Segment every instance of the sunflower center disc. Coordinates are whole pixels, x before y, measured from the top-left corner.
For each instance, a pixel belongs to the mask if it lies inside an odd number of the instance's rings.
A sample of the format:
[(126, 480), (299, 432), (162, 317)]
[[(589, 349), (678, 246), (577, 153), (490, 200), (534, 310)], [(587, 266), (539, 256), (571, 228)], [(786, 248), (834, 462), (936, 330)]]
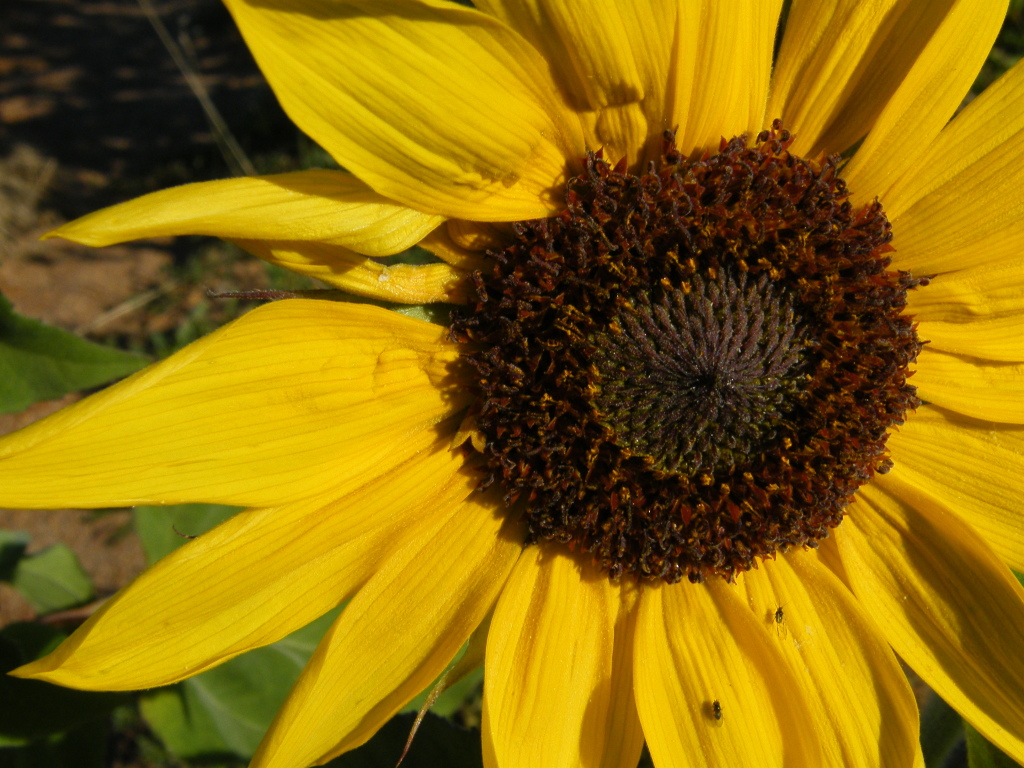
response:
[(493, 256), (493, 272), (475, 274), (476, 298), (453, 320), (452, 337), (462, 343), (479, 392), (474, 418), (485, 443), (486, 483), (501, 482), (508, 505), (524, 515), (531, 540), (553, 540), (590, 555), (612, 576), (701, 581), (712, 574), (730, 578), (780, 549), (813, 544), (837, 525), (858, 487), (891, 465), (885, 454), (886, 431), (919, 404), (907, 373), (922, 345), (904, 311), (907, 291), (926, 282), (889, 268), (891, 228), (877, 202), (855, 210), (836, 171), (837, 158), (810, 160), (789, 153), (790, 138), (778, 122), (750, 147), (743, 136), (724, 144), (717, 155), (690, 160), (681, 156), (667, 133), (660, 166), (636, 176), (591, 154), (581, 175), (568, 182), (566, 210), (553, 218), (516, 223), (514, 243)]

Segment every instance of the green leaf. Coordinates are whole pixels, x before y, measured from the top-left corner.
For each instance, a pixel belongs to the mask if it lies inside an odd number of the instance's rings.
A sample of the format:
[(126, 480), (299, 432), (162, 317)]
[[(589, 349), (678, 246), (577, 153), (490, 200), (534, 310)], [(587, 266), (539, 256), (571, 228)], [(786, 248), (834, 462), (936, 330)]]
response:
[(11, 658), (16, 660), (18, 664), (26, 663), (40, 658), (52, 652), (68, 635), (50, 626), (37, 622), (17, 622), (4, 627), (0, 632), (0, 642), (6, 644), (8, 653), (13, 654)]
[(18, 412), (38, 401), (58, 398), (68, 393), (101, 385), (139, 370), (149, 362), (147, 358), (93, 343), (67, 332), (18, 315), (5, 297), (0, 296), (0, 413)]
[(8, 530), (0, 530), (0, 581), (10, 581), (17, 563), (22, 559), (30, 539), (29, 535), (25, 532)]
[(964, 729), (967, 743), (968, 763), (968, 768), (1017, 768), (1017, 763), (1008, 757), (996, 747), (990, 743), (969, 724), (965, 720)]
[(145, 695), (139, 703), (143, 716), (168, 749), (179, 757), (208, 759), (229, 753), (250, 758), (320, 639), (337, 614), (335, 610), (278, 642), (266, 647), (252, 651), (181, 683)]
[[(56, 646), (66, 635), (54, 629), (38, 624), (19, 623), (0, 629), (0, 745), (24, 744), (72, 729), (78, 726), (105, 717), (114, 707), (129, 700), (129, 694), (79, 691), (60, 687), (40, 681), (10, 677), (5, 673), (43, 655)], [(44, 762), (35, 765), (50, 765)]]
[(26, 743), (14, 742), (5, 743), (0, 736), (0, 747), (4, 748), (0, 755), (0, 764), (5, 768), (94, 768), (105, 768), (109, 763), (107, 759), (107, 746), (109, 730), (105, 722), (95, 720), (72, 728), (67, 731)]
[[(408, 753), (401, 764), (401, 768), (435, 768), (440, 765), (449, 768), (480, 768), (483, 764), (479, 731), (462, 729), (435, 715), (428, 713), (416, 733)], [(404, 748), (415, 718), (412, 714), (398, 715), (390, 721), (366, 744), (327, 763), (328, 768), (394, 768)]]
[(203, 756), (207, 759), (224, 755), (228, 749), (208, 708), (192, 706), (188, 692), (183, 683), (144, 694), (139, 703), (141, 715), (169, 752), (182, 757)]
[(63, 544), (57, 544), (19, 561), (14, 570), (11, 583), (28, 601), (38, 613), (43, 614), (80, 605), (92, 599), (94, 594), (92, 584), (80, 565), (73, 551)]
[(185, 544), (190, 538), (204, 533), (230, 517), (239, 510), (235, 507), (211, 504), (187, 504), (172, 506), (140, 506), (135, 509), (134, 524), (141, 541), (147, 562), (150, 566), (177, 548)]
[(451, 306), (442, 304), (425, 304), (423, 305), (391, 305), (388, 307), (400, 314), (434, 324), (447, 326), (451, 324)]
[(945, 765), (948, 757), (963, 736), (962, 721), (959, 714), (937, 695), (932, 694), (926, 705), (922, 708), (920, 738), (926, 768), (940, 768)]

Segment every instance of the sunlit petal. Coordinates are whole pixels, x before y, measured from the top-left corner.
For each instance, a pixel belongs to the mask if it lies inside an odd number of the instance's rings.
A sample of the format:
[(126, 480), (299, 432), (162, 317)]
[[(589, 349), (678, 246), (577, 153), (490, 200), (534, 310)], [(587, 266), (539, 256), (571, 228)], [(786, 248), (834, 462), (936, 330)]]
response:
[(677, 143), (684, 154), (696, 149), (718, 150), (720, 140), (746, 133), (753, 136), (764, 127), (775, 33), (783, 0), (681, 0), (677, 27), (676, 60), (672, 123), (678, 125)]
[(981, 422), (933, 407), (923, 407), (897, 432), (890, 436), (888, 446), (897, 463), (892, 473), (925, 494), (942, 502), (977, 530), (1004, 561), (1017, 571), (1024, 572), (1024, 517), (1019, 509), (1024, 494), (1024, 426)]
[(1018, 63), (974, 100), (930, 143), (919, 162), (886, 193), (883, 202), (896, 228), (899, 266), (925, 275), (996, 263), (1009, 256), (1019, 268), (1020, 253), (1024, 253), (1024, 201), (1019, 191), (1024, 183), (1024, 114), (1019, 105), (1024, 101), (1024, 62)]
[(456, 268), (468, 272), (488, 270), (493, 265), (484, 255), (481, 251), (494, 247), (490, 239), (479, 247), (470, 247), (454, 238), (450, 233), (458, 224), (473, 224), (456, 220), (449, 220), (448, 226), (440, 227), (432, 232), (421, 241), (420, 245), (442, 260)]
[(1004, 362), (1024, 362), (1024, 341), (1021, 334), (1021, 326), (1024, 315), (1024, 262), (1010, 259), (996, 263), (943, 274), (931, 280), (926, 289), (911, 291), (908, 309), (921, 323), (919, 334), (928, 339), (930, 349)]
[(585, 154), (578, 118), (562, 101), (541, 55), (514, 31), (488, 16), (454, 4), (411, 0), (228, 0), (227, 5), (286, 113), (344, 167), (382, 195), (425, 212), (478, 220), (518, 220), (544, 216), (556, 209), (569, 162)]
[(639, 759), (643, 737), (633, 700), (632, 663), (634, 612), (629, 585), (612, 585), (606, 574), (550, 547), (536, 546), (526, 549), (498, 603), (488, 639), (485, 671), (484, 730), (497, 766), (545, 766), (556, 768), (586, 765), (598, 768), (633, 768)]
[[(641, 593), (637, 632), (635, 666), (637, 704), (649, 748), (656, 765), (704, 766), (718, 768), (746, 765), (800, 767), (822, 766), (820, 747), (814, 733), (805, 727), (811, 720), (807, 697), (779, 649), (775, 646), (761, 618), (752, 615), (738, 589), (715, 578), (702, 587), (684, 583), (673, 585), (651, 585)], [(716, 719), (714, 702), (719, 702), (721, 719)]]
[(893, 768), (924, 764), (918, 737), (918, 712), (913, 693), (895, 655), (861, 606), (845, 586), (809, 552), (792, 551), (774, 560), (764, 560), (758, 570), (746, 573), (742, 579), (754, 616), (764, 623), (794, 670), (800, 674), (809, 699), (814, 726), (822, 741), (824, 765)]
[(1024, 760), (1024, 672), (1019, 653), (1024, 644), (1024, 589), (981, 537), (949, 510), (891, 475), (861, 489), (836, 537), (855, 594), (897, 653), (947, 702), (956, 709), (987, 738), (1018, 762)]
[(440, 674), (491, 609), (522, 547), (522, 533), (514, 522), (499, 513), (492, 501), (473, 494), (462, 503), (437, 508), (418, 520), (403, 533), (394, 553), (380, 560), (377, 572), (350, 602), (320, 644), (251, 762), (252, 768), (300, 768), (325, 761), (365, 742), (395, 713)]
[(338, 499), (313, 498), (281, 507), (242, 512), (162, 559), (98, 611), (55, 652), (18, 670), (18, 674), (76, 688), (103, 690), (132, 690), (166, 685), (201, 672), (246, 651), (275, 642), (319, 617), (346, 599), (379, 568), (418, 519), (448, 512), (473, 491), (472, 473), (460, 473), (464, 460), (441, 442), (391, 472)]
[(443, 221), (443, 216), (422, 213), (383, 197), (349, 174), (330, 170), (310, 170), (269, 176), (230, 179), (189, 184), (160, 191), (86, 215), (51, 232), (47, 237), (58, 237), (93, 246), (103, 246), (136, 239), (191, 234), (236, 239), (315, 241), (339, 245), (365, 255), (380, 256), (395, 254), (415, 244)]
[(125, 506), (143, 503), (215, 502), (243, 506), (271, 506), (336, 490), (339, 494), (383, 474), (430, 444), (436, 424), (455, 413), (469, 397), (452, 377), (458, 350), (445, 342), (445, 329), (369, 306), (291, 299), (264, 306), (125, 381), (0, 440), (0, 506), (37, 508)]
[[(878, 196), (885, 202), (890, 189), (904, 173), (916, 174), (925, 153), (961, 103), (992, 47), (1006, 13), (1007, 0), (954, 0), (932, 37), (915, 58), (906, 75), (887, 103), (843, 173), (856, 200), (866, 202)], [(928, 16), (937, 17), (933, 6), (929, 3)]]
[(450, 265), (441, 263), (419, 265), (401, 264), (387, 265), (338, 246), (324, 244), (254, 240), (234, 240), (236, 244), (264, 260), (303, 275), (315, 278), (353, 294), (383, 301), (413, 304), (423, 304), (436, 302), (457, 303), (464, 301), (468, 273)]
[(1024, 363), (994, 363), (964, 355), (946, 354), (926, 347), (919, 357), (917, 369), (911, 381), (918, 388), (920, 397), (925, 401), (978, 419), (1024, 425)]
[[(829, 153), (846, 149), (836, 144), (836, 134), (827, 130), (836, 113), (849, 105), (859, 79), (871, 72), (877, 76), (887, 72), (898, 72), (901, 67), (871, 68), (872, 58), (884, 52), (878, 38), (885, 39), (886, 32), (919, 35), (928, 27), (922, 24), (891, 26), (891, 17), (909, 3), (898, 0), (793, 0), (787, 17), (785, 31), (773, 75), (772, 90), (767, 113), (768, 119), (781, 118), (795, 136), (792, 151), (813, 156), (824, 149)], [(876, 115), (865, 105), (854, 113), (860, 119), (854, 127), (847, 123), (842, 127), (851, 133), (865, 135)], [(902, 58), (908, 68), (919, 47), (904, 39), (901, 45), (890, 45), (887, 52)], [(887, 92), (876, 84), (875, 95), (881, 97)]]
[(672, 127), (665, 112), (665, 104), (676, 10), (673, 3), (646, 0), (624, 3), (613, 0), (593, 0), (584, 4), (554, 0), (531, 0), (524, 2), (501, 0), (482, 0), (477, 6), (497, 17), (522, 34), (551, 62), (554, 76), (568, 103), (585, 117), (592, 149), (604, 147), (607, 158), (613, 163), (625, 156), (631, 164), (638, 159), (649, 139), (660, 146), (661, 132)]

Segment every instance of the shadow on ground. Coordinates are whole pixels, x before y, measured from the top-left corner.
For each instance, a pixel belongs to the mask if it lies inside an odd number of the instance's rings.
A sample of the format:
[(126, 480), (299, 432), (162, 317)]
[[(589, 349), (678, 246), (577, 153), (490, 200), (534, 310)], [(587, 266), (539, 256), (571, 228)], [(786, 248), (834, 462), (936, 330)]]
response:
[[(164, 177), (181, 174), (177, 182), (230, 175), (201, 107), (137, 0), (18, 0), (0, 5), (0, 157), (9, 155), (18, 144), (26, 144), (56, 164), (55, 178), (44, 200), (68, 219), (114, 201), (126, 192), (130, 196), (176, 180)], [(258, 152), (292, 134), (288, 123), (270, 93), (225, 8), (216, 0), (168, 0), (152, 4), (246, 151)]]

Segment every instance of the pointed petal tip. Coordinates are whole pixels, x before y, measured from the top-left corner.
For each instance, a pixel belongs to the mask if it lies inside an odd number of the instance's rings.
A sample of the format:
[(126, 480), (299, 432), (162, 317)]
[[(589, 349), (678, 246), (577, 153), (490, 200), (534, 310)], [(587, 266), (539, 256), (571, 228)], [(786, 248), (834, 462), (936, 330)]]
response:
[[(95, 212), (65, 223), (40, 236), (39, 241), (58, 239), (92, 247), (102, 247), (113, 244), (115, 241), (103, 238), (90, 231), (87, 221), (93, 217)], [(85, 227), (80, 223), (86, 221)]]
[(132, 686), (123, 683), (112, 684), (102, 675), (92, 675), (64, 667), (62, 659), (52, 659), (56, 652), (6, 673), (12, 677), (43, 682), (69, 689), (83, 691), (106, 692), (139, 690), (147, 686), (140, 682)]
[(54, 658), (55, 653), (51, 653), (46, 656), (18, 667), (5, 673), (13, 677), (29, 680), (38, 680), (68, 687), (82, 687), (79, 685), (72, 685), (67, 675), (61, 675), (60, 661)]
[(96, 248), (112, 245), (123, 242), (124, 238), (119, 239), (111, 234), (109, 226), (104, 230), (104, 215), (107, 211), (120, 207), (116, 205), (97, 210), (61, 225), (41, 236), (39, 240), (61, 239), (78, 244)]
[(37, 678), (39, 671), (39, 661), (35, 661), (21, 666), (7, 672), (6, 674), (13, 677), (24, 679), (32, 679)]

